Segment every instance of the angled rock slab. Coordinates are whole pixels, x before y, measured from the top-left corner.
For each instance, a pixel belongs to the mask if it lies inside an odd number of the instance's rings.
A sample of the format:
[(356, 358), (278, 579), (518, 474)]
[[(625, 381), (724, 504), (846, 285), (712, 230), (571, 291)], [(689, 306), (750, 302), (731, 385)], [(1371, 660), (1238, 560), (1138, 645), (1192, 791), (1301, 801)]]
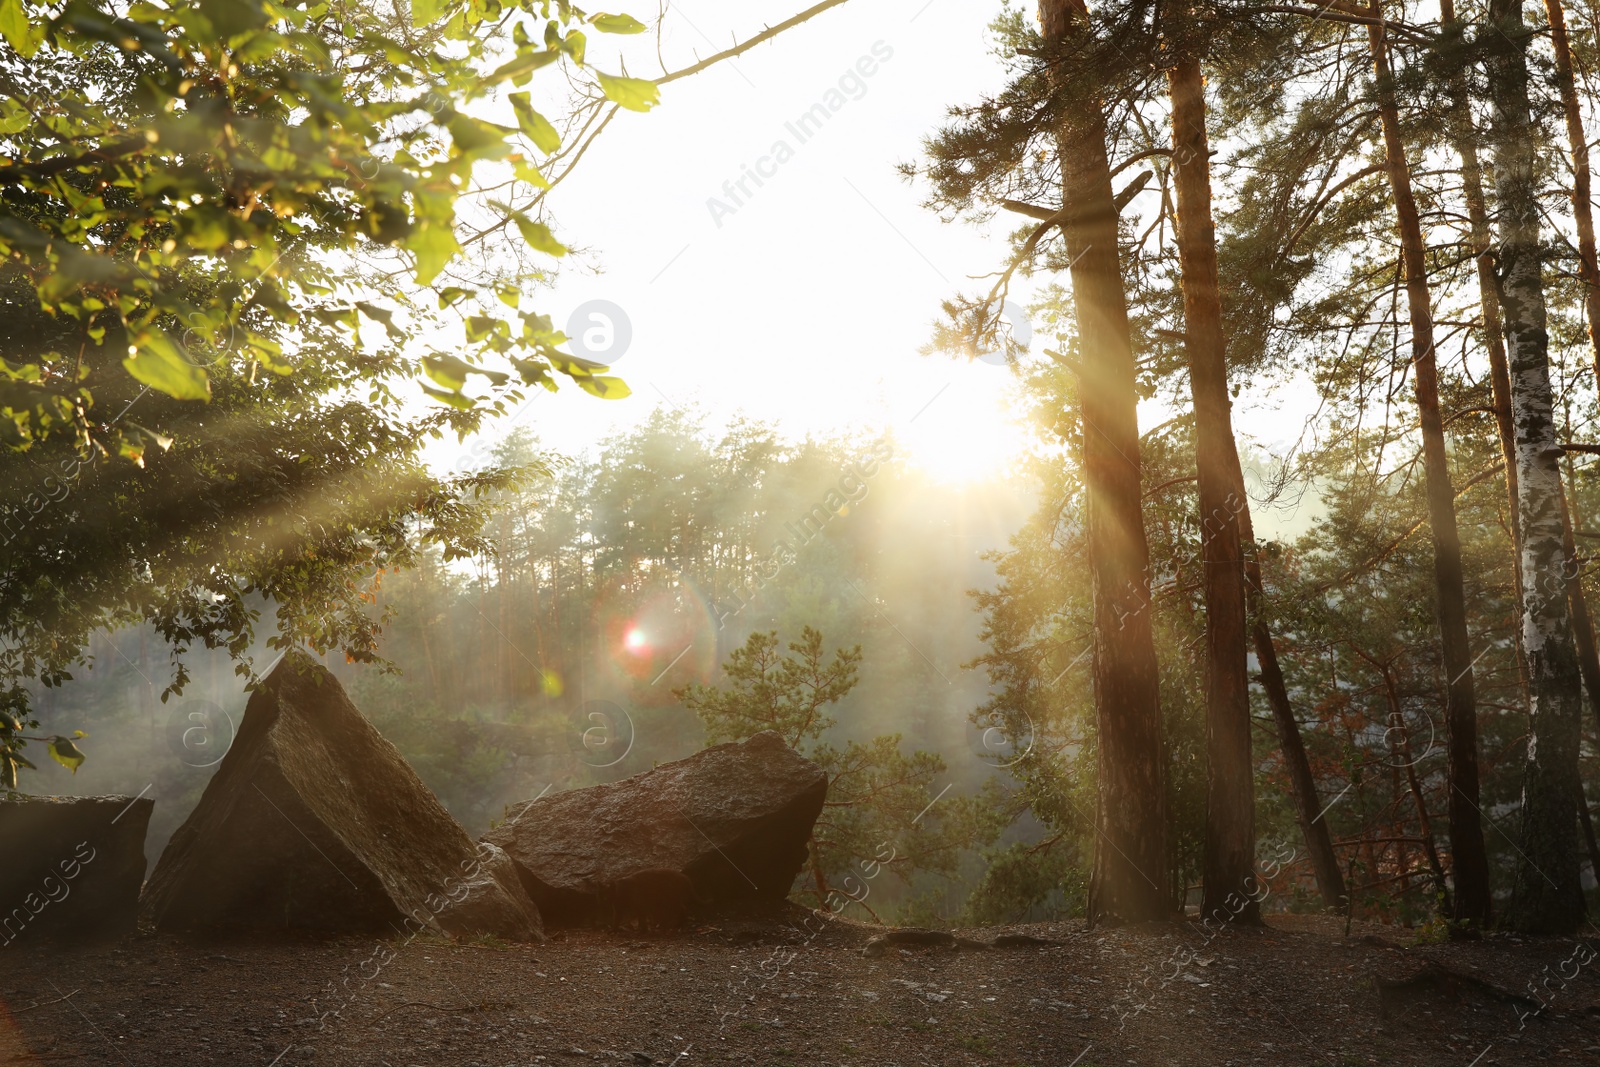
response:
[(307, 657), (291, 653), (251, 695), (238, 734), (194, 811), (171, 839), (146, 887), (143, 915), (160, 929), (210, 933), (285, 930), (334, 933), (414, 932), (422, 927), (452, 935), (492, 934), (514, 940), (537, 939), (542, 933), (540, 917), (503, 854), (475, 844), (393, 747), (360, 712), (331, 673)]
[(688, 875), (702, 901), (783, 900), (807, 857), (808, 840), (827, 793), (827, 775), (769, 730), (740, 743), (723, 744), (623, 780), (540, 798), (511, 809), (507, 820), (483, 838), (508, 852), (530, 896), (551, 924), (579, 924), (597, 918), (597, 898), (605, 887), (642, 870), (671, 869)]
[(76, 797), (14, 796), (0, 800), (0, 946), (34, 938), (116, 937), (132, 933), (136, 927), (139, 895), (146, 868), (144, 846), (153, 800), (123, 796)]

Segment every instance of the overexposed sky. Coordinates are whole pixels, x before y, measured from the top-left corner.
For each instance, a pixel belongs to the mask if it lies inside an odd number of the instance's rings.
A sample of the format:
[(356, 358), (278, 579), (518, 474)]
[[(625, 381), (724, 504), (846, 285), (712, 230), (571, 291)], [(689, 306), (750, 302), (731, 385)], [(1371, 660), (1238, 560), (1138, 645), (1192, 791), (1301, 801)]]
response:
[[(626, 313), (632, 340), (613, 366), (635, 392), (628, 400), (602, 403), (571, 388), (535, 399), (518, 421), (555, 447), (575, 451), (667, 404), (697, 403), (717, 424), (738, 412), (775, 423), (789, 437), (891, 427), (914, 460), (946, 476), (973, 477), (1002, 468), (1023, 440), (1004, 415), (1011, 374), (1002, 366), (918, 355), (944, 298), (989, 284), (971, 279), (1003, 264), (1011, 219), (998, 219), (988, 232), (942, 222), (919, 204), (926, 192), (901, 180), (895, 164), (919, 158), (922, 138), (938, 127), (950, 105), (975, 101), (1001, 85), (1000, 67), (987, 54), (985, 27), (1000, 7), (952, 0), (851, 0), (737, 59), (662, 88), (662, 105), (649, 114), (622, 112), (548, 204), (557, 236), (587, 254), (564, 259), (556, 288), (534, 299), (562, 327), (586, 301), (606, 300)], [(668, 66), (675, 70), (802, 10), (804, 0), (672, 0), (661, 45)], [(590, 61), (614, 72), (620, 47), (634, 76), (658, 76), (654, 35), (628, 38), (591, 34)], [(820, 103), (829, 117), (801, 127), (798, 120)], [(454, 445), (438, 454), (446, 464), (462, 461)], [(620, 6), (643, 20), (657, 12)], [(504, 434), (504, 419), (485, 436)]]
[[(578, 453), (664, 404), (700, 406), (716, 427), (738, 413), (775, 423), (788, 438), (889, 428), (909, 459), (945, 481), (992, 478), (1014, 468), (1027, 434), (1010, 419), (1016, 405), (1012, 375), (1003, 365), (920, 355), (943, 300), (961, 292), (986, 292), (1009, 253), (1008, 235), (1022, 220), (1004, 214), (983, 227), (945, 223), (921, 204), (928, 190), (902, 180), (896, 164), (921, 161), (922, 140), (946, 121), (950, 106), (974, 103), (1004, 84), (986, 31), (1000, 0), (850, 0), (740, 57), (663, 87), (661, 105), (647, 115), (622, 111), (546, 204), (556, 235), (581, 252), (562, 260), (554, 290), (535, 294), (533, 303), (575, 336), (591, 321), (573, 315), (601, 300), (624, 314), (631, 339), (613, 365), (635, 393), (623, 401), (598, 401), (569, 386), (555, 396), (539, 393), (515, 419), (501, 419), (468, 445), (443, 444), (432, 455), (441, 466), (481, 465), (490, 445), (516, 424), (535, 430), (547, 446)], [(804, 0), (670, 0), (659, 45), (667, 69), (679, 69), (809, 7)], [(1276, 453), (1295, 442), (1315, 395), (1296, 389), (1240, 398), (1235, 423), (1242, 435)], [(590, 34), (589, 60), (603, 70), (653, 77), (661, 73), (655, 33), (631, 37)], [(1157, 425), (1172, 414), (1159, 401), (1141, 407), (1141, 426)], [(1015, 279), (1014, 304), (1027, 304), (1034, 282)], [(657, 11), (624, 6), (639, 18), (653, 20)], [(1031, 359), (1050, 341), (1036, 334)]]

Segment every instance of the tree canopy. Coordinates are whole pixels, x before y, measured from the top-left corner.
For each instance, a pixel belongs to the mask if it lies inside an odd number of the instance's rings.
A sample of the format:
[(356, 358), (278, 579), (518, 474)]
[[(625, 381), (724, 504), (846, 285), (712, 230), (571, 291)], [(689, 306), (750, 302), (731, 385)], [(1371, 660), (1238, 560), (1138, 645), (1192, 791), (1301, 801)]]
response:
[[(481, 493), (517, 476), (509, 470), (441, 481), (421, 464), (421, 445), (445, 433), (463, 434), (534, 386), (553, 390), (562, 375), (597, 397), (626, 396), (624, 384), (558, 349), (565, 337), (521, 300), (544, 270), (507, 245), (507, 255), (462, 269), (463, 227), (510, 223), (525, 253), (560, 257), (565, 248), (527, 208), (563, 152), (563, 136), (522, 89), (541, 68), (565, 68), (597, 97), (645, 111), (659, 100), (654, 83), (598, 71), (586, 62), (586, 33), (641, 33), (637, 19), (554, 3), (307, 5), (242, 0), (114, 5), (12, 1), (0, 8), (0, 134), (7, 162), (0, 166), (0, 282), (6, 489), (3, 677), (0, 771), (12, 786), (30, 706), (26, 680), (61, 683), (93, 628), (147, 619), (172, 643), (182, 691), (182, 651), (194, 641), (244, 652), (263, 610), (274, 613), (279, 641), (371, 659), (379, 621), (366, 611), (379, 577), (435, 543), (452, 559), (480, 549)], [(428, 412), (406, 404), (413, 383), (443, 404)], [(494, 99), (509, 107), (515, 127), (478, 114)], [(481, 399), (466, 390), (472, 374), (489, 385)], [(493, 191), (480, 180), (485, 165), (500, 168)]]

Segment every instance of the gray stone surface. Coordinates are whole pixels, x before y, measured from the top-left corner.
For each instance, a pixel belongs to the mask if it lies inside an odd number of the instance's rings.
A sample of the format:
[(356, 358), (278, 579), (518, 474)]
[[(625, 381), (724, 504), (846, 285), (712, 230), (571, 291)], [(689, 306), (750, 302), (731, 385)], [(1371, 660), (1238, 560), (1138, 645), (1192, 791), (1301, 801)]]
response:
[(689, 876), (703, 900), (783, 899), (806, 858), (809, 836), (827, 793), (825, 772), (787, 746), (778, 734), (766, 731), (743, 742), (720, 745), (614, 783), (555, 794), (519, 805), (484, 840), (504, 848), (516, 865), (525, 888), (551, 924), (577, 924), (598, 918), (597, 899), (605, 887), (643, 869), (671, 869)]
[(129, 935), (136, 927), (139, 895), (145, 872), (144, 839), (153, 806), (152, 799), (123, 796), (69, 797), (17, 796), (0, 800), (0, 945), (42, 937), (67, 938)]
[(453, 935), (493, 934), (511, 940), (537, 939), (542, 932), (539, 914), (502, 858), (478, 848), (394, 748), (359, 711), (330, 672), (304, 655), (290, 654), (250, 697), (236, 738), (197, 806), (164, 850), (144, 895), (143, 914), (159, 928), (200, 932), (296, 930), (338, 933), (412, 932), (421, 926)]

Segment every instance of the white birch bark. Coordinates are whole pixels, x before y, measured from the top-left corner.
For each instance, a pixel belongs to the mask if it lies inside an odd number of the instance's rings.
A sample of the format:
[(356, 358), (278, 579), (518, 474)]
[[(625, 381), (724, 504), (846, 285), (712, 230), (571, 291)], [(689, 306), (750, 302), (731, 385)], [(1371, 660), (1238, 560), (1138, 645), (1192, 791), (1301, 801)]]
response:
[(1498, 233), (1502, 313), (1508, 360), (1522, 544), (1523, 602), (1522, 635), (1528, 663), (1531, 710), (1524, 777), (1518, 860), (1510, 922), (1525, 932), (1571, 933), (1582, 921), (1576, 803), (1581, 725), (1580, 678), (1568, 610), (1567, 585), (1575, 570), (1564, 550), (1559, 456), (1549, 365), (1546, 304), (1543, 287), (1535, 165), (1535, 141), (1528, 98), (1527, 39), (1519, 0), (1491, 0), (1486, 40), (1495, 187), (1499, 203)]

